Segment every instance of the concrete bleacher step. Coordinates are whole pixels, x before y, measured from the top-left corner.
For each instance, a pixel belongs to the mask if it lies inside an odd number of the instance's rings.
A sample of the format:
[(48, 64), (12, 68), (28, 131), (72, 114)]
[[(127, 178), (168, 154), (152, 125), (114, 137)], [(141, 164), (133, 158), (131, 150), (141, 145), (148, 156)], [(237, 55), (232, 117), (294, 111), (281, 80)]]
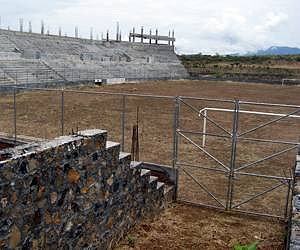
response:
[[(6, 67), (19, 73), (18, 81), (22, 83), (54, 82), (58, 80), (70, 81), (74, 82), (91, 81), (95, 78), (98, 79), (118, 77), (137, 79), (158, 79), (187, 77), (188, 75), (185, 69), (174, 52), (174, 50), (171, 46), (163, 45), (157, 45), (126, 43), (125, 42), (112, 44), (98, 41), (89, 41), (64, 37), (23, 34), (16, 34), (16, 32), (0, 30), (0, 59), (16, 59), (15, 63), (11, 60)], [(22, 72), (34, 72), (38, 70), (42, 72), (35, 76), (25, 76)], [(92, 71), (96, 72), (94, 76), (87, 74)], [(46, 72), (51, 72), (51, 76), (48, 76)], [(38, 64), (40, 69), (35, 69)], [(40, 59), (40, 63), (35, 63)]]
[(28, 59), (15, 59), (5, 60), (1, 59), (0, 62), (0, 68), (16, 82), (19, 83), (30, 83), (49, 82), (65, 80), (44, 64), (40, 60)]

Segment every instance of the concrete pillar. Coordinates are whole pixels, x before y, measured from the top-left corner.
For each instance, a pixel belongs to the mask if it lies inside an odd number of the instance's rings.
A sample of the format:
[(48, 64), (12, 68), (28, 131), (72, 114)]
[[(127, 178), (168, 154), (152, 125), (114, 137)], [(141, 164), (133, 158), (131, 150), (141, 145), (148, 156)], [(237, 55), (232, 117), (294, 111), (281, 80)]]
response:
[(119, 36), (119, 40), (121, 43), (122, 39), (122, 31), (120, 29)]
[(152, 30), (150, 28), (149, 36), (150, 34), (149, 43), (150, 45), (152, 42)]
[(141, 43), (143, 43), (143, 39), (144, 31), (144, 27), (142, 25), (141, 30)]
[(32, 33), (32, 22), (30, 20), (28, 24), (29, 26), (29, 33)]
[(109, 39), (109, 30), (107, 30), (106, 36), (106, 40), (108, 43)]
[(116, 41), (119, 41), (119, 22), (117, 22), (116, 33)]
[(135, 27), (133, 27), (133, 44), (135, 41)]
[(93, 40), (93, 28), (91, 26), (90, 31), (90, 40)]
[[(173, 29), (172, 34), (172, 38), (175, 39), (175, 33)], [(174, 39), (172, 42), (172, 46), (174, 47)]]
[(62, 34), (62, 29), (63, 28), (59, 27), (59, 35), (61, 38)]
[(156, 29), (156, 35), (155, 40), (155, 44), (158, 44), (158, 29)]
[(23, 32), (23, 26), (24, 22), (23, 18), (20, 18), (19, 21), (20, 28), (20, 32)]
[(75, 29), (75, 38), (78, 38), (78, 26), (76, 26)]
[[(171, 31), (169, 29), (168, 38), (171, 38)], [(169, 39), (168, 42), (169, 47), (171, 43)]]
[(43, 35), (45, 31), (44, 22), (42, 19), (41, 24), (41, 34)]
[(131, 42), (131, 31), (130, 29), (129, 36), (129, 42)]

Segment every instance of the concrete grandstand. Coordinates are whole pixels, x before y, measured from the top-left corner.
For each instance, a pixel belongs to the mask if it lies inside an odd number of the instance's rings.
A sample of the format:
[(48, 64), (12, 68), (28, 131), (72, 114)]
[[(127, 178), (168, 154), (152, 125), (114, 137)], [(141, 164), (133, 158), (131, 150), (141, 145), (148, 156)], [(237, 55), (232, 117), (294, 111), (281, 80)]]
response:
[[(167, 38), (173, 41), (166, 44), (157, 44), (158, 36), (150, 37), (149, 43), (144, 43), (145, 39), (149, 39), (149, 35), (145, 35), (141, 42), (128, 42), (117, 40), (110, 40), (108, 37), (104, 40), (83, 39), (70, 37), (13, 31), (0, 29), (0, 84), (5, 85), (20, 84), (49, 84), (83, 82), (88, 81), (92, 82), (96, 79), (121, 78), (128, 80), (157, 79), (176, 79), (185, 78), (189, 75), (177, 57), (174, 51), (174, 38)], [(151, 44), (151, 38), (156, 42)], [(136, 37), (144, 36), (136, 34)]]

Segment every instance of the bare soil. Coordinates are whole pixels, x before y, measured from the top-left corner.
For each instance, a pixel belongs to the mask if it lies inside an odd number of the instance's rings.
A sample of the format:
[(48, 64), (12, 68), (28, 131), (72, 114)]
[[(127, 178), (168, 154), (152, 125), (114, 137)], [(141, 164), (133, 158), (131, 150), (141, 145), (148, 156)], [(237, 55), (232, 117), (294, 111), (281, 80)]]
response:
[(174, 204), (159, 217), (149, 218), (144, 220), (131, 230), (119, 244), (115, 249), (122, 250), (128, 250), (132, 249), (141, 250), (147, 249), (156, 250), (173, 249), (177, 250), (190, 249), (224, 250), (231, 249), (238, 243), (245, 245), (257, 240), (258, 244), (258, 249), (269, 250), (276, 250), (283, 249), (283, 243), (284, 229), (283, 225), (276, 221), (265, 221), (243, 216), (231, 215), (214, 211), (210, 211), (202, 208), (178, 204)]

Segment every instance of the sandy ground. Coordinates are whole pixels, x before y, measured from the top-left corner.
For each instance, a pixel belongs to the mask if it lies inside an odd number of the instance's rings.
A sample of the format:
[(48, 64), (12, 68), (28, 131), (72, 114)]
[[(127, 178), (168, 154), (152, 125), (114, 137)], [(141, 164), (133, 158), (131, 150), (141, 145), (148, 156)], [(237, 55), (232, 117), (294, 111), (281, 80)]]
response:
[[(237, 241), (248, 242), (259, 240), (262, 249), (280, 249), (284, 233), (284, 227), (275, 221), (264, 221), (226, 215), (182, 205), (170, 208), (159, 220), (162, 224), (148, 221), (149, 227), (145, 232), (139, 228), (131, 234), (137, 235), (136, 249), (174, 249), (226, 249)], [(283, 87), (265, 84), (253, 84), (222, 82), (189, 81), (131, 83), (120, 85), (91, 88), (81, 87), (80, 90), (120, 92), (139, 94), (152, 94), (174, 96), (192, 96), (196, 97), (234, 99), (299, 105), (300, 88), (296, 86)], [(126, 97), (125, 151), (130, 152), (132, 127), (136, 119), (136, 111), (139, 106), (140, 160), (172, 165), (172, 156), (174, 99), (160, 99), (133, 97)], [(110, 140), (121, 141), (121, 121), (122, 97), (112, 95), (91, 95), (66, 92), (64, 96), (64, 134), (87, 128), (97, 128), (108, 129)], [(17, 134), (47, 138), (59, 136), (61, 132), (61, 96), (59, 92), (31, 92), (17, 94)], [(241, 206), (237, 209), (259, 212), (265, 212), (283, 217), (287, 185), (284, 184), (276, 190)], [(282, 150), (289, 146), (281, 144), (261, 143), (239, 140), (237, 150), (236, 168)], [(245, 137), (295, 141), (299, 139), (300, 125), (297, 119), (288, 118), (249, 134)], [(234, 205), (280, 183), (276, 180), (247, 176), (235, 175)], [(205, 186), (223, 203), (225, 203), (228, 184), (226, 174), (207, 170), (201, 170), (190, 167), (183, 168)], [(289, 177), (296, 154), (293, 150), (285, 154), (247, 169), (251, 173)], [(193, 179), (181, 172), (179, 180), (179, 197), (186, 200), (213, 205), (220, 205), (207, 195)], [(179, 147), (179, 160), (186, 163), (219, 169), (223, 167), (181, 137)], [(207, 137), (206, 150), (228, 167), (230, 163), (231, 139), (225, 138)], [(198, 114), (181, 101), (180, 110), (180, 129), (202, 132), (204, 119), (199, 119)], [(0, 95), (0, 125), (3, 132), (13, 134), (13, 99), (11, 95)], [(241, 114), (239, 118), (239, 134), (276, 118)], [(192, 100), (183, 98), (184, 102), (192, 106), (197, 110), (207, 107), (233, 109), (234, 102), (227, 103), (216, 101)], [(232, 113), (209, 112), (209, 117), (231, 133), (232, 127)], [(241, 104), (240, 109), (254, 111), (284, 113), (295, 112), (295, 108), (264, 107), (255, 105)], [(227, 134), (208, 121), (207, 132), (222, 135)], [(203, 137), (188, 135), (192, 140), (200, 145)], [(168, 235), (162, 234), (160, 241), (158, 238), (160, 229)], [(166, 236), (166, 243), (161, 243)], [(144, 233), (150, 237), (143, 237)], [(167, 230), (162, 228), (165, 224)]]

